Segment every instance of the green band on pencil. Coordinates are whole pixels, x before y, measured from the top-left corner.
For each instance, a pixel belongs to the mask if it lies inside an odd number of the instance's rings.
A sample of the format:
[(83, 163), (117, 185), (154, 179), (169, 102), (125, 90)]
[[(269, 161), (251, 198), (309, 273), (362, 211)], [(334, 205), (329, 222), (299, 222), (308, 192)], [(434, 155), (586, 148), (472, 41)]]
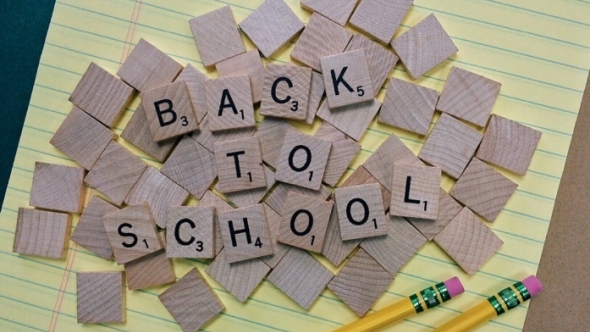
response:
[(415, 294), (414, 294), (410, 296), (410, 299), (414, 308), (417, 314), (418, 313), (425, 311), (421, 304), (417, 295)]
[(490, 297), (487, 300), (493, 307), (498, 315), (500, 315), (504, 313), (505, 312), (495, 295)]
[(435, 285), (441, 296), (442, 300), (442, 302), (445, 302), (451, 299), (448, 289), (444, 283), (442, 282)]
[(527, 288), (525, 287), (523, 283), (519, 281), (520, 282), (515, 283), (514, 286), (519, 292), (521, 295), (524, 301), (526, 301), (530, 299), (531, 297), (531, 295)]
[(421, 291), (420, 293), (425, 303), (427, 308), (430, 309), (439, 305), (440, 303), (439, 297), (437, 293), (433, 287), (429, 287)]
[(520, 304), (520, 302), (516, 294), (512, 289), (513, 288), (506, 288), (498, 293), (498, 294), (502, 299), (506, 305), (507, 309), (510, 310), (516, 307)]

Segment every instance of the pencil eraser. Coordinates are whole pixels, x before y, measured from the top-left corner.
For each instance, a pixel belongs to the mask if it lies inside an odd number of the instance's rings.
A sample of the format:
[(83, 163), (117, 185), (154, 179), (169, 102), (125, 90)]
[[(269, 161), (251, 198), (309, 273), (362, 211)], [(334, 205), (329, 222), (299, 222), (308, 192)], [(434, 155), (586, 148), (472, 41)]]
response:
[(532, 275), (522, 281), (522, 282), (529, 292), (531, 296), (532, 298), (543, 290), (543, 286), (539, 279), (536, 276)]
[(445, 286), (446, 286), (450, 296), (452, 298), (463, 293), (464, 292), (464, 288), (459, 278), (458, 277), (454, 277), (446, 281), (444, 281)]

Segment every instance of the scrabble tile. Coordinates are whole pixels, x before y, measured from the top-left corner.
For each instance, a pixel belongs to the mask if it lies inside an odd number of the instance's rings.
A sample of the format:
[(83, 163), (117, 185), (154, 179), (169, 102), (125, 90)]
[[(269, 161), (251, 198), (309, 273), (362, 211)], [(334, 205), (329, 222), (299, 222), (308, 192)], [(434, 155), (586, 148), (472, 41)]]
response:
[(126, 302), (124, 286), (124, 272), (112, 271), (114, 272), (77, 272), (77, 322), (82, 324), (95, 323), (124, 323), (126, 316)]
[(275, 180), (314, 190), (319, 190), (324, 173), (331, 146), (331, 142), (310, 136), (302, 133), (296, 130), (289, 130), (285, 136), (280, 156), (277, 163), (277, 171), (275, 175)]
[(207, 107), (205, 87), (205, 83), (208, 79), (207, 75), (206, 75), (190, 64), (187, 64), (173, 82), (184, 81), (186, 85), (189, 98), (193, 106), (197, 122), (200, 124), (207, 112)]
[(116, 135), (103, 125), (85, 112), (74, 106), (50, 140), (52, 145), (71, 158), (83, 167), (88, 170), (92, 167), (111, 140), (115, 139)]
[(160, 50), (142, 38), (136, 45), (117, 72), (117, 75), (125, 82), (141, 92), (151, 89), (173, 82), (174, 80), (183, 69), (182, 65), (175, 61)]
[(253, 49), (245, 53), (240, 54), (216, 64), (215, 66), (220, 77), (239, 76), (249, 75), (252, 90), (252, 102), (256, 103), (262, 100), (263, 87), (264, 83), (265, 69), (261, 58), (257, 49)]
[(289, 130), (295, 130), (295, 128), (288, 123), (285, 119), (266, 117), (262, 122), (253, 136), (259, 139), (263, 161), (269, 165), (276, 169), (277, 165), (277, 159), (279, 158), (283, 141), (286, 134)]
[[(132, 261), (125, 264), (125, 273), (129, 290), (133, 290), (144, 289), (172, 283), (176, 281), (172, 259), (169, 259), (166, 255), (166, 251), (164, 248), (153, 253)], [(162, 232), (157, 235), (163, 234)]]
[(399, 0), (395, 1), (379, 0), (362, 0), (350, 19), (350, 24), (378, 39), (380, 41), (385, 44), (389, 43), (398, 27), (412, 4), (414, 0)]
[(343, 53), (320, 58), (320, 63), (323, 75), (327, 98), (330, 109), (335, 111), (339, 107), (351, 105), (372, 100), (375, 95), (364, 51), (359, 49)]
[(425, 237), (403, 218), (399, 217), (391, 217), (390, 226), (387, 236), (377, 237), (366, 239), (361, 242), (360, 246), (364, 250), (394, 277), (395, 277), (401, 269), (415, 254), (420, 248), (427, 241)]
[(312, 71), (312, 76), (311, 80), (310, 91), (308, 101), (308, 107), (305, 123), (312, 124), (318, 109), (319, 109), (320, 103), (325, 91), (323, 77), (319, 72)]
[(224, 193), (236, 192), (238, 191), (266, 187), (266, 181), (265, 174), (258, 138), (252, 136), (252, 138), (221, 142), (216, 142), (214, 146), (216, 166), (219, 179), (217, 186), (218, 190)]
[(493, 222), (506, 204), (518, 186), (518, 185), (506, 177), (478, 159), (474, 158), (450, 191), (450, 195), (479, 215), (488, 221)]
[(118, 209), (97, 196), (93, 196), (81, 216), (71, 236), (72, 241), (96, 254), (103, 259), (110, 260), (113, 254), (107, 234), (102, 222), (102, 217), (107, 214), (118, 211)]
[(35, 162), (35, 166), (29, 203), (30, 206), (58, 211), (78, 213), (81, 212), (84, 198), (84, 190), (83, 181), (85, 170), (81, 168), (41, 162)]
[(334, 3), (328, 0), (303, 0), (299, 2), (302, 7), (313, 12), (315, 12), (329, 19), (342, 26), (345, 26), (349, 18), (353, 11), (358, 0), (348, 0), (340, 1), (336, 7)]
[(402, 62), (411, 78), (417, 79), (444, 61), (449, 57), (456, 53), (458, 49), (434, 15), (430, 15), (410, 29), (395, 39), (390, 44)]
[(469, 276), (475, 274), (494, 254), (502, 246), (503, 241), (478, 218), (478, 217), (466, 207), (433, 239)]
[(352, 251), (358, 246), (362, 239), (343, 241), (342, 239), (336, 206), (334, 206), (332, 210), (326, 233), (322, 249), (322, 255), (335, 266), (339, 266)]
[(117, 211), (107, 214), (102, 217), (102, 221), (110, 243), (115, 259), (118, 264), (124, 264), (159, 250), (163, 248), (157, 235), (156, 225), (149, 207), (146, 202), (141, 204), (129, 206)]
[(71, 218), (69, 214), (52, 212), (26, 208), (19, 208), (16, 229), (13, 246), (13, 252), (26, 255), (31, 255), (59, 259), (66, 259), (67, 243), (70, 232)]
[(181, 140), (161, 169), (160, 172), (197, 198), (201, 198), (214, 181), (217, 175), (214, 154), (186, 135)]
[(439, 93), (435, 90), (391, 77), (386, 92), (385, 99), (378, 118), (379, 122), (403, 129), (421, 135), (427, 135), (429, 130), (439, 96)]
[(74, 90), (70, 96), (69, 101), (79, 108), (83, 110), (108, 127), (113, 127), (121, 115), (123, 111), (133, 95), (133, 88), (126, 84), (118, 78), (94, 63), (91, 63)]
[(372, 306), (381, 296), (392, 282), (394, 278), (376, 261), (366, 252), (362, 249), (359, 249), (327, 286), (339, 298), (360, 317), (364, 316)]
[(177, 142), (178, 138), (173, 138), (159, 142), (154, 142), (149, 129), (149, 124), (143, 107), (140, 103), (121, 135), (122, 138), (134, 145), (147, 154), (155, 159), (159, 162), (164, 162)]
[(408, 221), (430, 241), (432, 241), (437, 234), (462, 210), (462, 206), (440, 187), (439, 192), (439, 210), (437, 220), (432, 220), (417, 218), (407, 218)]
[(214, 65), (219, 62), (245, 52), (245, 48), (239, 32), (230, 6), (226, 6), (191, 19), (189, 22), (203, 65), (207, 67)]
[(220, 213), (232, 210), (233, 208), (231, 205), (212, 192), (208, 190), (203, 196), (200, 200), (198, 206), (203, 207), (214, 207), (214, 244), (215, 256), (217, 256), (224, 246), (223, 239), (221, 232), (221, 228), (218, 226), (219, 224), (218, 218)]
[(363, 166), (373, 177), (391, 193), (392, 189), (393, 170), (392, 166), (396, 161), (405, 160), (417, 159), (411, 150), (394, 134), (391, 134), (365, 162)]
[(230, 263), (227, 259), (226, 250), (222, 250), (212, 263), (206, 268), (206, 273), (214, 279), (240, 302), (245, 302), (263, 280), (270, 270), (270, 268), (258, 258), (240, 262)]
[(266, 0), (244, 19), (239, 25), (241, 29), (251, 40), (265, 57), (269, 57), (274, 54), (285, 45), (300, 31), (304, 28), (304, 25), (295, 14), (283, 0)]
[(264, 210), (271, 239), (271, 244), (273, 248), (273, 254), (268, 256), (262, 257), (261, 260), (267, 265), (271, 268), (274, 268), (286, 253), (289, 250), (290, 246), (283, 244), (278, 242), (278, 237), (280, 233), (280, 224), (282, 220), (282, 217), (266, 204), (262, 204)]
[(165, 216), (166, 210), (169, 206), (180, 206), (189, 196), (188, 192), (154, 168), (149, 166), (144, 172), (131, 191), (125, 199), (125, 203), (129, 205), (135, 205), (147, 202), (157, 225), (161, 228), (166, 228), (166, 220)]
[(323, 101), (316, 115), (325, 121), (326, 121), (356, 141), (359, 141), (365, 132), (372, 120), (379, 110), (381, 106), (381, 102), (374, 98), (372, 101), (341, 107), (337, 110), (330, 110), (330, 109), (326, 100)]
[(283, 212), (278, 241), (289, 245), (319, 253), (321, 252), (330, 216), (332, 210), (333, 202), (315, 198), (293, 192), (290, 192), (287, 198)]
[(262, 205), (258, 204), (252, 206), (224, 212), (218, 214), (218, 222), (223, 238), (227, 261), (232, 263), (265, 256), (273, 254), (269, 230)]
[(267, 167), (263, 165), (265, 176), (266, 184), (264, 187), (252, 189), (229, 193), (224, 194), (228, 200), (238, 207), (245, 207), (257, 204), (261, 202), (263, 198), (270, 189), (274, 186), (275, 182), (274, 176), (274, 172)]
[(312, 305), (326, 286), (333, 278), (333, 274), (313, 257), (303, 250), (295, 248), (291, 248), (270, 274), (267, 279), (299, 305), (307, 311)]
[(365, 56), (369, 71), (375, 96), (378, 94), (389, 74), (399, 59), (392, 51), (375, 42), (374, 42), (361, 34), (355, 34), (352, 38), (345, 51), (359, 50), (361, 49), (365, 51)]
[(381, 188), (380, 184), (375, 183), (354, 186), (337, 188), (335, 191), (335, 197), (341, 237), (344, 241), (384, 235), (388, 233), (389, 223), (385, 215), (385, 210), (382, 203)]
[(338, 182), (353, 160), (361, 147), (357, 142), (349, 138), (326, 122), (323, 122), (320, 128), (329, 126), (336, 132), (333, 134), (328, 134), (324, 135), (320, 133), (316, 132), (314, 136), (333, 142), (332, 143), (323, 179), (323, 182), (334, 187)]
[(390, 211), (390, 216), (397, 216), (419, 218), (432, 220), (436, 220), (438, 216), (441, 175), (441, 169), (437, 167), (411, 165), (405, 164), (403, 160), (393, 165), (392, 192)]
[(497, 115), (492, 115), (480, 146), (476, 155), (477, 158), (521, 175), (525, 175), (529, 167), (532, 158), (541, 137), (541, 132), (531, 128)]
[(307, 115), (308, 100), (311, 82), (312, 69), (289, 64), (280, 65), (278, 64), (268, 64), (265, 71), (263, 92), (260, 113), (261, 115), (268, 116), (300, 120), (305, 120)]
[(208, 80), (205, 85), (207, 97), (208, 125), (211, 132), (221, 131), (222, 130), (247, 128), (255, 126), (254, 111), (252, 102), (250, 80), (248, 76), (235, 76)]
[(199, 129), (191, 134), (190, 137), (196, 141), (208, 150), (214, 154), (214, 146), (215, 142), (221, 142), (251, 137), (256, 131), (255, 127), (236, 129), (224, 130), (215, 132), (211, 132), (208, 125), (208, 116), (205, 116), (202, 121)]
[(147, 167), (145, 163), (135, 155), (123, 147), (115, 141), (111, 141), (85, 178), (85, 182), (103, 194), (117, 206), (121, 206), (124, 200)]
[(340, 186), (341, 188), (344, 187), (356, 186), (357, 185), (375, 183), (380, 184), (380, 188), (384, 210), (388, 210), (391, 202), (391, 193), (374, 177), (362, 166), (359, 166)]
[(294, 47), (290, 55), (292, 59), (296, 60), (317, 71), (321, 72), (320, 61), (321, 57), (337, 54), (343, 52), (352, 37), (352, 33), (341, 26), (326, 18), (319, 14), (313, 13), (303, 32)]
[(168, 207), (166, 215), (167, 220), (166, 245), (166, 255), (170, 258), (214, 258), (215, 254), (214, 241), (214, 209), (211, 207), (180, 206), (182, 207)]
[(482, 139), (482, 134), (472, 129), (466, 125), (450, 116), (443, 113), (426, 140), (418, 156), (422, 160), (432, 165), (439, 167), (446, 173), (454, 179), (458, 179), (474, 154)]
[(322, 185), (318, 191), (284, 183), (280, 183), (272, 192), (265, 201), (275, 212), (282, 216), (286, 201), (289, 193), (294, 192), (311, 197), (316, 198), (323, 200), (327, 200), (331, 196), (331, 192), (326, 186)]
[(165, 291), (159, 295), (159, 299), (166, 308), (185, 332), (194, 331), (198, 330), (206, 324), (223, 310), (225, 309), (223, 304), (203, 278), (198, 270), (193, 268), (173, 285)]

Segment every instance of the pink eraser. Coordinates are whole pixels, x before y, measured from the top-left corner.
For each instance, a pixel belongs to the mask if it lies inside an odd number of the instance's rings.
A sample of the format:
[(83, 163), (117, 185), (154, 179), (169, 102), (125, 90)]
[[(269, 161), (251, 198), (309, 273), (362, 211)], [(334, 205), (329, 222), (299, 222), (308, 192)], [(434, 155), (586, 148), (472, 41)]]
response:
[(532, 275), (522, 281), (522, 282), (529, 292), (531, 296), (532, 298), (543, 290), (543, 286), (539, 279), (536, 276)]
[(459, 278), (458, 277), (454, 277), (446, 281), (444, 281), (445, 286), (446, 286), (450, 296), (452, 298), (463, 293), (464, 292), (464, 288)]

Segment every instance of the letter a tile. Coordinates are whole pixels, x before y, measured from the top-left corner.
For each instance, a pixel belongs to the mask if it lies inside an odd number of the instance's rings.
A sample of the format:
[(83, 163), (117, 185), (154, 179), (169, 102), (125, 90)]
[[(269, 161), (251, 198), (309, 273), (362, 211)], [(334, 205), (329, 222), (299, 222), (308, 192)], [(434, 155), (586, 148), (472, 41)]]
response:
[(209, 126), (209, 131), (214, 132), (231, 129), (247, 128), (255, 126), (254, 111), (252, 100), (250, 77), (246, 76), (226, 77), (208, 80), (205, 84), (207, 99), (207, 107)]

